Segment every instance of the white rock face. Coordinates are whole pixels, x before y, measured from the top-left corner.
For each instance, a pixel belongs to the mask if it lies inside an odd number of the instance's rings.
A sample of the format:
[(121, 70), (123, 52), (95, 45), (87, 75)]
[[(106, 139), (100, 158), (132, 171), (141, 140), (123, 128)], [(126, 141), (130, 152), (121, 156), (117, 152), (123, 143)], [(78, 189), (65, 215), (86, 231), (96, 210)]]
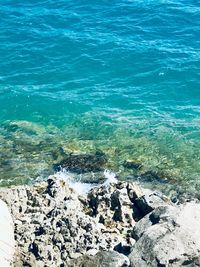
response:
[(12, 218), (7, 206), (6, 203), (1, 200), (0, 201), (0, 266), (3, 267), (8, 267), (12, 266), (12, 262), (14, 254), (14, 246), (15, 248), (14, 239), (14, 230)]
[(172, 267), (181, 267), (179, 266), (195, 267), (200, 266), (200, 213), (200, 204), (196, 203), (187, 203), (179, 206), (163, 206), (158, 207), (152, 212), (139, 221), (134, 229), (134, 235), (137, 240), (129, 257), (131, 263), (130, 267), (155, 267), (159, 266)]
[(177, 219), (177, 224), (178, 224), (183, 227), (185, 233), (189, 233), (192, 244), (193, 243), (197, 245), (200, 251), (200, 203), (199, 205), (194, 203), (187, 203), (186, 205), (182, 205), (180, 210), (180, 214), (178, 218)]

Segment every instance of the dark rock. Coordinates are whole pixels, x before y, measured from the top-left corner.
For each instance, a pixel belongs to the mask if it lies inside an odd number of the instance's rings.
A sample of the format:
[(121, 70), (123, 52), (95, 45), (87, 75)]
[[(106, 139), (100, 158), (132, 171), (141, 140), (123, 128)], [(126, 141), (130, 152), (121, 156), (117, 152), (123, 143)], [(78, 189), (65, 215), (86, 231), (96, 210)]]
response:
[(158, 172), (148, 171), (144, 173), (141, 173), (138, 177), (141, 181), (146, 182), (154, 183), (155, 182), (160, 183), (164, 183), (168, 182), (169, 178), (164, 173)]
[(116, 251), (120, 253), (125, 255), (129, 255), (131, 251), (131, 246), (129, 245), (124, 245), (121, 243), (117, 244), (114, 248), (114, 251)]
[(124, 162), (123, 165), (125, 168), (130, 169), (138, 170), (142, 168), (143, 164), (142, 166), (142, 163), (140, 163), (132, 161), (127, 160), (127, 161)]
[(43, 235), (47, 232), (46, 231), (41, 225), (37, 230), (36, 228), (35, 235), (38, 236)]
[(54, 165), (54, 169), (55, 171), (59, 171), (64, 168), (65, 169), (68, 171), (73, 172), (80, 174), (80, 173), (93, 172), (97, 172), (102, 171), (107, 161), (105, 154), (101, 153), (98, 153), (94, 154), (90, 154), (74, 155), (70, 155), (61, 161), (61, 162)]
[(47, 182), (48, 184), (44, 193), (46, 193), (50, 195), (52, 197), (54, 197), (57, 191), (55, 187), (54, 189), (55, 182), (56, 181), (50, 178), (47, 180)]
[(34, 243), (30, 244), (29, 249), (29, 251), (33, 253), (33, 255), (37, 258), (35, 259), (40, 259), (40, 257), (38, 245), (37, 243), (33, 242)]
[(147, 214), (154, 210), (156, 207), (166, 205), (170, 203), (170, 200), (166, 197), (160, 193), (156, 192), (153, 192), (149, 194), (146, 194), (140, 197), (135, 200), (135, 204), (137, 208), (140, 213), (140, 218), (142, 218)]

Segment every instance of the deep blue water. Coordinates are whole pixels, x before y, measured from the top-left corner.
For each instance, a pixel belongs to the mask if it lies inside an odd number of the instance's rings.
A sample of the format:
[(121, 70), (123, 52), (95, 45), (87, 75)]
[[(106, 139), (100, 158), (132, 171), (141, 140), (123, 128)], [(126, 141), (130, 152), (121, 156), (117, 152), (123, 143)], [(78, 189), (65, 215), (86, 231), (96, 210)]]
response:
[(25, 183), (38, 176), (44, 176), (51, 172), (49, 166), (57, 159), (51, 155), (59, 146), (67, 153), (86, 153), (100, 150), (107, 154), (110, 161), (108, 166), (116, 172), (125, 176), (126, 170), (121, 166), (125, 159), (143, 163), (143, 171), (165, 172), (167, 176), (173, 177), (173, 183), (194, 193), (200, 190), (200, 153), (200, 5), (200, 1), (160, 0), (126, 0), (100, 1), (72, 0), (18, 1), (5, 0), (0, 2), (0, 122), (0, 175), (3, 183)]

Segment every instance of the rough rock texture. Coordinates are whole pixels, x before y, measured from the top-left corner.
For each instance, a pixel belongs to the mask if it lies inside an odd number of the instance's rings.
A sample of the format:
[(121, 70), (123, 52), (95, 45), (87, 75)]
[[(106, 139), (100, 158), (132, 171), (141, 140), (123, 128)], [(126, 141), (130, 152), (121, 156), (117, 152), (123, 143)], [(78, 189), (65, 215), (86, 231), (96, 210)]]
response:
[(129, 252), (134, 241), (131, 237), (131, 230), (135, 223), (133, 212), (134, 205), (133, 200), (142, 195), (141, 189), (135, 185), (130, 183), (120, 183), (93, 189), (88, 196), (80, 196), (62, 180), (55, 176), (50, 176), (48, 180), (33, 187), (25, 186), (20, 186), (7, 189), (0, 189), (0, 197), (6, 201), (11, 210), (15, 223), (15, 238), (17, 242), (17, 251), (16, 255), (15, 266), (67, 266), (69, 260), (88, 253), (92, 250), (110, 250), (114, 249), (125, 253)]
[(78, 198), (76, 193), (61, 181), (56, 181), (50, 178), (47, 183), (40, 184), (39, 187), (30, 188), (28, 187), (20, 187), (10, 190), (4, 191), (2, 197), (9, 200), (8, 204), (11, 208), (12, 213), (15, 219), (15, 235), (18, 246), (16, 266), (28, 266), (28, 264), (32, 266), (63, 266), (69, 258), (76, 257), (91, 249), (108, 249), (112, 248), (121, 241), (121, 237), (114, 233), (110, 237), (109, 232), (102, 224), (98, 224), (94, 219), (84, 213), (84, 206)]
[(200, 204), (190, 203), (178, 207), (172, 206), (162, 206), (158, 207), (152, 212), (139, 221), (133, 231), (133, 236), (137, 241), (133, 248), (131, 253), (129, 256), (131, 264), (131, 267), (144, 267), (151, 266), (172, 267), (186, 266), (191, 267), (200, 266)]
[(15, 245), (14, 238), (14, 230), (12, 218), (7, 206), (1, 199), (0, 202), (0, 266), (3, 267), (11, 267), (13, 258)]
[(200, 248), (199, 250), (200, 233), (199, 229), (200, 223), (200, 204), (191, 203), (179, 206), (174, 205), (165, 197), (159, 193), (151, 192), (146, 193), (136, 184), (129, 182), (119, 182), (111, 184), (104, 184), (91, 190), (87, 195), (81, 195), (76, 192), (63, 180), (58, 176), (54, 175), (49, 177), (47, 181), (31, 186), (21, 186), (0, 189), (0, 198), (6, 201), (13, 217), (15, 228), (16, 249), (14, 267), (62, 267), (66, 266), (73, 267), (119, 267), (171, 266), (199, 266)]
[(69, 267), (113, 267), (126, 267), (130, 266), (130, 263), (128, 258), (122, 254), (120, 254), (114, 251), (103, 251), (99, 252), (93, 256), (84, 255), (74, 260), (71, 260), (69, 264)]
[(138, 210), (134, 203), (135, 200), (140, 197), (144, 194), (139, 186), (132, 183), (120, 182), (115, 185), (109, 186), (104, 186), (95, 188), (89, 192), (88, 197), (88, 201), (90, 209), (88, 214), (92, 216), (97, 218), (99, 222), (110, 228), (118, 229), (120, 233), (126, 232), (132, 228), (135, 224), (136, 219), (137, 221), (139, 211)]

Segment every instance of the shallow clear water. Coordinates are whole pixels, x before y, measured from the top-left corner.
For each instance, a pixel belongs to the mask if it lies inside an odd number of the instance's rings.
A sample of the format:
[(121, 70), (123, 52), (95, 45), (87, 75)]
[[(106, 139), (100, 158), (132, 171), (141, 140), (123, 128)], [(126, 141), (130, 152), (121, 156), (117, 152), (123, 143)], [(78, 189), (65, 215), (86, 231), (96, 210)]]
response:
[[(39, 176), (43, 177), (53, 172), (52, 165), (60, 160), (68, 153), (92, 153), (100, 150), (108, 156), (107, 167), (125, 178), (134, 179), (133, 172), (124, 168), (123, 164), (126, 159), (143, 164), (140, 174), (151, 171), (167, 178), (173, 184), (173, 188), (196, 194), (200, 187), (200, 163), (199, 159), (200, 137), (200, 40), (199, 36), (200, 20), (200, 1), (149, 0), (77, 1), (52, 0), (38, 1), (14, 1), (6, 0), (1, 2), (0, 15), (1, 19), (0, 28), (0, 123), (0, 175), (2, 184), (26, 183)], [(160, 187), (165, 190), (166, 184), (161, 183)]]

